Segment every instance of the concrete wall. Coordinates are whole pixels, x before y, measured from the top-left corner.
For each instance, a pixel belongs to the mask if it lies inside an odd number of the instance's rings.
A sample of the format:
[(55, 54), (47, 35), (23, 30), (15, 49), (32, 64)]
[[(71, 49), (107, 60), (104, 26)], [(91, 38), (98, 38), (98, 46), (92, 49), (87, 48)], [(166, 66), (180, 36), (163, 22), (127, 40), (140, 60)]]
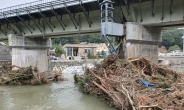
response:
[(93, 54), (96, 55), (97, 51), (96, 53), (97, 48), (79, 48), (79, 56), (85, 56), (87, 58), (88, 53), (85, 53), (85, 49), (90, 49), (91, 51), (92, 56)]
[(19, 48), (31, 48), (35, 49), (38, 48), (36, 49), (46, 48), (50, 48), (51, 46), (51, 40), (47, 38), (43, 38), (39, 37), (40, 38), (35, 37), (31, 38), (32, 37), (27, 37), (18, 35), (10, 34), (8, 39), (9, 45), (10, 47)]
[(0, 42), (0, 61), (10, 61), (11, 60), (11, 56), (9, 47), (4, 45), (3, 44), (2, 46)]
[(31, 66), (35, 67), (36, 65), (37, 64), (38, 64), (37, 67), (38, 67), (40, 72), (48, 71), (49, 66), (48, 64), (48, 60), (50, 60), (47, 55), (48, 51), (44, 49), (45, 50), (35, 50), (31, 49), (17, 48), (13, 48), (12, 51), (12, 65), (14, 65), (22, 67), (27, 67), (31, 65)]
[(159, 60), (163, 63), (160, 64), (165, 65), (167, 65), (172, 64), (170, 65), (184, 64), (184, 56), (159, 56)]
[(137, 23), (129, 22), (127, 23), (126, 24), (126, 58), (141, 57), (147, 57), (145, 58), (150, 59), (156, 63), (157, 63), (158, 57), (158, 45), (161, 41), (161, 30), (152, 28), (149, 27), (149, 28)]
[(9, 46), (11, 47), (12, 51), (12, 65), (15, 65), (21, 67), (26, 67), (30, 66), (30, 65), (34, 67), (37, 66), (39, 70), (39, 72), (44, 72), (49, 71), (50, 65), (50, 58), (49, 51), (50, 43), (50, 39), (35, 38), (26, 38), (22, 36), (14, 35), (9, 35)]

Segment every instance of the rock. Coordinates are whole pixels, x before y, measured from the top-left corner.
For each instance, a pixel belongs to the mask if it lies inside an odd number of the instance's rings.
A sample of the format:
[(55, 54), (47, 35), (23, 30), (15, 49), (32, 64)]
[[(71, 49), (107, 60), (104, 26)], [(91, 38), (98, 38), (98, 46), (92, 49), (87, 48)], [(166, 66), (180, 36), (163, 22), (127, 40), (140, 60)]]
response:
[(12, 70), (15, 71), (19, 70), (21, 68), (15, 67), (13, 67)]

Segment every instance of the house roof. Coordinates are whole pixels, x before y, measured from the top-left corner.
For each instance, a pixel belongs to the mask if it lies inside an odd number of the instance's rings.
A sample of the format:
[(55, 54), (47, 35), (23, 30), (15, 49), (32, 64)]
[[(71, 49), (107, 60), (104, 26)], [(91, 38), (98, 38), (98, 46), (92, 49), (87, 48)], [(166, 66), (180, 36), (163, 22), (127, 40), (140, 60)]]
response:
[(87, 44), (66, 44), (63, 46), (64, 48), (68, 47), (72, 47), (85, 48), (97, 48), (99, 44), (94, 43), (91, 43)]

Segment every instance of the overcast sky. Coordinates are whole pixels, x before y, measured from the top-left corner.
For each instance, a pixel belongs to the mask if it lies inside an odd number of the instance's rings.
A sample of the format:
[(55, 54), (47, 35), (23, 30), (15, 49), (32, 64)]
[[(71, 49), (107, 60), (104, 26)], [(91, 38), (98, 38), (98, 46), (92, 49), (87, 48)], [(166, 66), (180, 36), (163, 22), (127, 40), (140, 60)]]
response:
[(22, 4), (31, 2), (35, 1), (39, 1), (37, 0), (0, 0), (0, 9), (12, 6)]

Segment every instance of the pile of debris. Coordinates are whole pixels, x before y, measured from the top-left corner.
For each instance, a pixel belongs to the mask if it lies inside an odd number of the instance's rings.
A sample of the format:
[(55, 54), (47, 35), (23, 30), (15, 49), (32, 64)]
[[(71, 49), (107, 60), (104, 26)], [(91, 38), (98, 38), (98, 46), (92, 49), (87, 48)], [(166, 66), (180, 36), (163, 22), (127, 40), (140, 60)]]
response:
[(52, 81), (66, 81), (67, 79), (62, 76), (62, 73), (54, 72), (53, 75)]
[[(48, 82), (47, 78), (45, 77), (45, 73), (43, 72), (44, 73), (39, 73), (39, 71), (37, 67), (36, 66), (33, 70), (32, 66), (23, 68), (17, 66), (13, 66), (9, 67), (5, 65), (2, 66), (3, 71), (4, 72), (0, 74), (0, 85), (34, 85), (47, 84)], [(19, 69), (15, 70), (13, 70), (11, 69), (15, 67)]]
[(184, 107), (184, 82), (183, 78), (182, 73), (178, 73), (169, 69), (154, 64), (149, 61), (142, 58), (138, 58), (130, 59), (127, 61), (119, 59), (117, 55), (113, 55), (108, 57), (100, 64), (96, 64), (95, 68), (92, 69), (86, 68), (84, 75), (80, 76), (75, 75), (74, 79), (81, 85), (83, 92), (90, 94), (94, 94), (103, 100), (107, 102), (110, 106), (114, 106), (119, 109), (124, 110), (162, 110), (166, 109), (175, 110), (182, 110)]

